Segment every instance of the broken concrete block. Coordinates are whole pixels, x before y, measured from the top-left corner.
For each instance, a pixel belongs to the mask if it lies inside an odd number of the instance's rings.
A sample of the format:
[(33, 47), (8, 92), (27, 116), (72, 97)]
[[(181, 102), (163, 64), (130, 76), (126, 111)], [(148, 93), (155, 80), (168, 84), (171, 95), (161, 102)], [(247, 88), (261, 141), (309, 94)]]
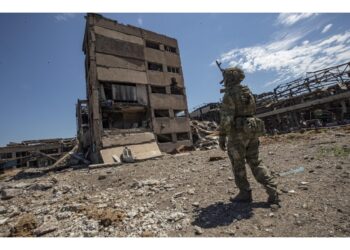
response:
[(50, 182), (43, 182), (39, 183), (36, 183), (32, 185), (31, 185), (29, 189), (39, 191), (45, 191), (53, 187), (53, 184)]
[(23, 192), (19, 189), (2, 189), (1, 192), (1, 199), (4, 200), (10, 199), (15, 197), (21, 194)]

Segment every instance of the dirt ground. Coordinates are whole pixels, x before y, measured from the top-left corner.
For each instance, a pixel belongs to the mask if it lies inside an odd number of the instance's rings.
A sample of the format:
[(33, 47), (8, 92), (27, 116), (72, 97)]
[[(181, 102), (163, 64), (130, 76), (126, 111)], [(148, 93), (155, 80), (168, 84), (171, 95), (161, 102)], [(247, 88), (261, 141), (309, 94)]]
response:
[[(267, 196), (264, 190), (254, 179), (248, 169), (249, 178), (253, 191), (253, 203), (232, 203), (229, 199), (239, 192), (234, 182), (230, 163), (226, 153), (220, 150), (196, 151), (174, 155), (165, 155), (160, 158), (136, 163), (126, 164), (113, 168), (68, 170), (37, 176), (27, 176), (16, 171), (0, 176), (0, 184), (2, 199), (0, 205), (0, 236), (9, 236), (118, 237), (263, 237), (350, 237), (350, 144), (350, 129), (348, 128), (329, 129), (261, 138), (260, 155), (263, 161), (276, 176), (281, 192), (282, 207), (278, 209), (272, 208), (266, 203)], [(209, 161), (210, 157), (217, 157), (216, 161)]]

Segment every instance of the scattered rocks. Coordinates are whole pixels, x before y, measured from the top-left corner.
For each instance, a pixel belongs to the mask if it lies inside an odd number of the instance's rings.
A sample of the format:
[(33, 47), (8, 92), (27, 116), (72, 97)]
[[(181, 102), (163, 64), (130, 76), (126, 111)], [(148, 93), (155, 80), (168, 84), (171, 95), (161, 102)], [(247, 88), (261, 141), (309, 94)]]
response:
[(301, 181), (298, 186), (299, 189), (304, 190), (308, 190), (308, 186), (309, 182)]
[(141, 234), (141, 237), (154, 237), (155, 236), (153, 232), (149, 231), (145, 230), (147, 231), (143, 231)]
[(65, 194), (71, 191), (72, 187), (69, 185), (64, 185), (59, 188), (63, 194)]
[(10, 189), (2, 189), (1, 192), (1, 199), (4, 200), (12, 199), (12, 198), (17, 196), (21, 194), (23, 192), (19, 189), (15, 189), (14, 188)]
[(174, 194), (173, 197), (173, 198), (177, 198), (183, 196), (184, 192), (178, 192)]
[(203, 232), (202, 228), (201, 228), (198, 226), (194, 226), (194, 230), (196, 235), (200, 235), (204, 233)]
[[(137, 168), (133, 163), (111, 170), (80, 170), (68, 172), (62, 172), (16, 180), (9, 179), (0, 182), (0, 190), (9, 189), (19, 190), (14, 197), (0, 202), (0, 236), (9, 236), (26, 235), (30, 236), (89, 237), (175, 237), (195, 235), (230, 236), (327, 236), (331, 230), (336, 237), (349, 236), (347, 222), (346, 190), (349, 183), (348, 157), (331, 155), (318, 155), (319, 146), (309, 147), (309, 142), (302, 139), (282, 141), (277, 145), (265, 144), (262, 137), (261, 154), (264, 162), (270, 162), (270, 168), (277, 173), (288, 170), (295, 170), (302, 165), (306, 170), (299, 172), (294, 171), (282, 178), (277, 175), (280, 190), (288, 196), (281, 195), (283, 202), (282, 209), (275, 205), (266, 210), (266, 193), (254, 179), (249, 169), (247, 174), (253, 190), (254, 200), (253, 204), (234, 203), (228, 202), (232, 192), (237, 194), (238, 190), (234, 183), (230, 165), (225, 152), (217, 150), (208, 152), (197, 151), (178, 157), (166, 154), (161, 159), (139, 162)], [(27, 222), (29, 230), (14, 229), (22, 216), (31, 213), (36, 223)], [(208, 162), (210, 156), (224, 157), (224, 160)], [(53, 186), (45, 190), (39, 185), (46, 182)], [(105, 175), (108, 181), (98, 181), (100, 175)], [(316, 159), (313, 163), (308, 163), (314, 155)], [(347, 143), (346, 137), (339, 145)], [(307, 154), (307, 162), (302, 158)], [(312, 169), (317, 174), (309, 174)], [(323, 166), (316, 169), (317, 163)], [(306, 187), (308, 191), (301, 191)], [(47, 219), (50, 215), (54, 219)]]
[(194, 195), (195, 193), (195, 189), (193, 188), (190, 189), (186, 192), (191, 195)]
[(343, 169), (343, 167), (341, 165), (337, 164), (336, 167), (336, 169)]
[(65, 211), (72, 212), (78, 212), (82, 211), (84, 206), (81, 204), (75, 203), (70, 204), (66, 205), (61, 208), (61, 212), (67, 212)]
[(192, 206), (197, 207), (199, 207), (199, 202), (196, 202), (192, 203)]
[(103, 180), (107, 178), (107, 176), (105, 175), (99, 175), (98, 178), (98, 180)]
[(0, 219), (0, 226), (5, 225), (3, 224), (7, 224), (5, 223), (10, 219), (8, 218), (3, 218), (5, 219)]
[(52, 188), (53, 186), (52, 182), (38, 182), (40, 183), (35, 183), (29, 187), (30, 190), (39, 191), (45, 191)]
[[(280, 207), (280, 206), (276, 204), (272, 204), (270, 205), (271, 211), (277, 211)], [(271, 214), (273, 214), (272, 212)]]
[(0, 206), (0, 216), (2, 214), (6, 214), (8, 211), (6, 207), (2, 206)]
[(234, 229), (230, 229), (228, 230), (227, 230), (223, 233), (230, 235), (231, 236), (235, 236), (236, 234), (236, 230)]
[(225, 159), (224, 157), (220, 156), (212, 156), (209, 158), (209, 162), (222, 160)]
[(56, 223), (52, 221), (48, 221), (50, 222), (45, 222), (39, 227), (34, 230), (33, 229), (33, 234), (37, 236), (42, 236), (49, 233), (56, 231), (58, 228), (57, 223)]
[(184, 218), (185, 218), (186, 215), (184, 213), (180, 212), (174, 212), (173, 214), (172, 212), (168, 218), (168, 220), (172, 221), (176, 221), (175, 222), (180, 220)]
[(11, 229), (11, 236), (22, 237), (26, 237), (31, 236), (33, 235), (33, 231), (37, 226), (37, 221), (33, 214), (29, 213), (22, 215), (15, 223), (15, 224)]
[(71, 218), (72, 214), (72, 212), (67, 211), (65, 212), (60, 212), (56, 214), (57, 221), (58, 220), (62, 220), (66, 219)]

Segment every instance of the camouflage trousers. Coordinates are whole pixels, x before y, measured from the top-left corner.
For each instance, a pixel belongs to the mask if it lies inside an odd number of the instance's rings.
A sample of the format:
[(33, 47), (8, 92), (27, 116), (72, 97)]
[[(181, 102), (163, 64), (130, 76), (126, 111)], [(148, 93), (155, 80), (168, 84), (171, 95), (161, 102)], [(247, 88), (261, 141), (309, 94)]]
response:
[(259, 183), (263, 185), (269, 195), (274, 195), (277, 191), (277, 183), (275, 179), (264, 165), (260, 164), (261, 162), (259, 159), (259, 141), (258, 137), (254, 136), (252, 137), (243, 133), (233, 135), (229, 136), (227, 146), (228, 155), (231, 162), (236, 184), (238, 188), (242, 191), (250, 191), (251, 189), (247, 177), (245, 162), (248, 164), (255, 178)]

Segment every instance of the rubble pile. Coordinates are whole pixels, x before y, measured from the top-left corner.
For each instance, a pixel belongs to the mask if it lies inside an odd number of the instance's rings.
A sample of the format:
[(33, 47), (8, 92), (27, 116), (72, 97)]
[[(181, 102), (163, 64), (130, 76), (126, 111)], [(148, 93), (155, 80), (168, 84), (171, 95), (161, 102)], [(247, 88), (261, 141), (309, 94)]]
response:
[(205, 121), (191, 120), (190, 124), (191, 128), (194, 146), (196, 149), (203, 150), (217, 149), (219, 146), (219, 141), (218, 143), (219, 137), (218, 124), (214, 121)]
[[(67, 168), (38, 175), (25, 175), (7, 171), (0, 179), (0, 237), (175, 237), (211, 236), (222, 237), (295, 237), (299, 236), (306, 237), (349, 237), (350, 233), (349, 195), (350, 181), (350, 151), (348, 146), (350, 130), (340, 129), (304, 134), (288, 138), (284, 135), (271, 137), (260, 145), (260, 156), (262, 161), (276, 176), (281, 194), (281, 208), (269, 206), (266, 202), (267, 196), (265, 190), (254, 180), (251, 171), (247, 171), (253, 194), (253, 203), (237, 203), (229, 200), (239, 192), (234, 182), (231, 165), (226, 152), (217, 149), (209, 150), (196, 150), (176, 155), (166, 154), (160, 158), (102, 168)], [(200, 129), (211, 131), (200, 126)]]

